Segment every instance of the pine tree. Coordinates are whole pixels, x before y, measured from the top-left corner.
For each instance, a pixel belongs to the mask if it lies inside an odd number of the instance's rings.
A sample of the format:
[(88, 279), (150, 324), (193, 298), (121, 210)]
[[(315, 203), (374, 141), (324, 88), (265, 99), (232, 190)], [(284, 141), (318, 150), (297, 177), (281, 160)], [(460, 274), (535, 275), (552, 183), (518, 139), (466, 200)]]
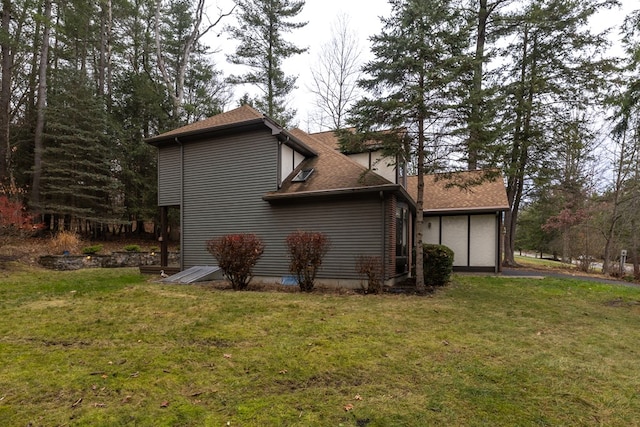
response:
[(594, 34), (588, 26), (589, 19), (600, 9), (615, 4), (616, 0), (543, 0), (533, 2), (507, 19), (512, 23), (514, 43), (505, 49), (511, 57), (506, 59), (511, 72), (510, 81), (504, 83), (505, 96), (504, 119), (510, 131), (504, 142), (504, 169), (507, 176), (507, 195), (510, 207), (505, 216), (504, 265), (515, 265), (513, 254), (518, 213), (524, 196), (526, 182), (550, 167), (559, 168), (544, 162), (550, 157), (549, 152), (556, 149), (551, 136), (558, 121), (558, 111), (569, 110), (583, 111), (600, 100), (601, 91), (605, 84), (605, 73), (612, 69), (611, 64), (602, 54), (608, 43), (603, 34)]
[(492, 54), (491, 43), (497, 38), (491, 33), (497, 33), (500, 28), (492, 28), (499, 19), (496, 15), (498, 15), (500, 7), (509, 4), (512, 0), (473, 0), (472, 4), (476, 5), (477, 9), (474, 13), (475, 27), (475, 49), (471, 63), (472, 72), (469, 87), (468, 100), (463, 104), (466, 111), (467, 132), (465, 146), (468, 170), (474, 170), (492, 164), (492, 146), (496, 137), (496, 132), (492, 132), (491, 127), (496, 115), (497, 103), (491, 101), (491, 88), (487, 87), (487, 76), (485, 71), (486, 65), (490, 62)]
[(138, 224), (137, 231), (142, 231), (141, 222), (157, 217), (157, 151), (144, 142), (144, 138), (150, 137), (160, 129), (167, 129), (171, 120), (172, 103), (164, 90), (164, 86), (151, 80), (150, 76), (142, 72), (128, 71), (120, 76), (115, 87), (116, 97), (112, 113), (113, 122), (118, 123), (118, 134), (116, 140), (115, 160), (118, 166), (117, 177), (124, 187), (124, 204), (128, 220)]
[(75, 220), (78, 225), (86, 221), (93, 226), (101, 223), (112, 222), (121, 218), (121, 191), (117, 182), (114, 178), (114, 156), (109, 148), (110, 138), (104, 105), (101, 98), (96, 97), (87, 75), (81, 72), (70, 69), (63, 69), (56, 72), (53, 77), (48, 99), (47, 118), (45, 133), (46, 142), (43, 154), (42, 194), (42, 212), (65, 217), (65, 227)]
[(386, 129), (397, 130), (395, 141), (393, 131), (385, 137), (388, 150), (400, 153), (404, 151), (403, 137), (407, 134), (414, 144), (412, 154), (416, 158), (418, 181), (416, 232), (416, 278), (418, 289), (424, 289), (424, 282), (422, 264), (422, 219), (425, 170), (433, 168), (433, 164), (427, 164), (426, 157), (432, 162), (439, 141), (447, 124), (447, 115), (457, 102), (454, 82), (458, 81), (464, 69), (461, 65), (466, 61), (464, 50), (468, 43), (468, 26), (461, 11), (455, 7), (455, 0), (391, 0), (392, 9), (391, 16), (382, 20), (384, 25), (381, 34), (372, 37), (372, 51), (376, 58), (365, 65), (364, 71), (369, 77), (362, 80), (360, 85), (373, 94), (356, 103), (351, 120), (366, 138), (371, 131)]
[(203, 37), (218, 25), (223, 19), (231, 14), (233, 10), (220, 14), (216, 20), (207, 24), (202, 24), (205, 17), (205, 0), (169, 0), (163, 8), (160, 0), (156, 0), (154, 24), (157, 66), (164, 84), (173, 104), (172, 117), (175, 126), (186, 122), (186, 117), (183, 111), (186, 81), (189, 73), (193, 72), (193, 63), (201, 59), (206, 50), (202, 43)]
[(232, 76), (230, 81), (235, 84), (251, 84), (257, 86), (261, 93), (253, 102), (257, 108), (285, 126), (291, 123), (295, 116), (296, 111), (287, 109), (287, 97), (295, 87), (297, 77), (286, 75), (282, 68), (283, 61), (291, 56), (305, 52), (307, 48), (301, 48), (283, 38), (284, 34), (305, 26), (307, 22), (291, 22), (297, 16), (305, 5), (305, 1), (275, 0), (239, 0), (238, 26), (228, 28), (232, 38), (240, 42), (234, 54), (227, 57), (231, 63), (248, 66), (251, 71), (239, 76)]

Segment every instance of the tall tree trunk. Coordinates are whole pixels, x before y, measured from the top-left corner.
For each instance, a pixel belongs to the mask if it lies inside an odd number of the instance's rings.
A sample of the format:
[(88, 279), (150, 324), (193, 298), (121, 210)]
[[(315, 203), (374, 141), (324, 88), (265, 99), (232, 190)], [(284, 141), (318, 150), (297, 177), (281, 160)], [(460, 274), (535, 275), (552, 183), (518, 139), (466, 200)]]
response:
[(478, 166), (479, 151), (482, 140), (482, 120), (481, 115), (482, 91), (484, 52), (486, 37), (486, 27), (489, 14), (487, 7), (487, 0), (479, 0), (478, 20), (476, 42), (476, 47), (473, 65), (473, 72), (472, 85), (470, 97), (471, 111), (469, 121), (469, 133), (467, 146), (468, 156), (468, 170), (476, 170)]
[(10, 31), (10, 27), (12, 15), (11, 0), (2, 0), (2, 19), (1, 26), (2, 40), (1, 44), (2, 66), (0, 93), (0, 183), (6, 183), (9, 179), (9, 157), (11, 152), (10, 145), (10, 120), (11, 112), (10, 108), (12, 72), (13, 68), (12, 39)]
[(45, 0), (44, 21), (42, 44), (39, 67), (39, 75), (37, 108), (37, 116), (34, 140), (34, 166), (32, 182), (31, 201), (31, 208), (39, 212), (41, 208), (41, 202), (40, 198), (41, 194), (42, 158), (44, 147), (44, 130), (47, 87), (47, 79), (48, 57), (50, 29), (51, 11), (51, 0)]
[(99, 63), (98, 68), (98, 80), (97, 84), (99, 96), (105, 96), (105, 103), (109, 112), (111, 108), (111, 82), (112, 72), (111, 68), (112, 64), (111, 56), (112, 50), (112, 28), (113, 24), (112, 9), (112, 0), (101, 0), (101, 22), (100, 27), (101, 31)]
[(100, 32), (100, 52), (99, 57), (98, 72), (97, 93), (99, 96), (103, 96), (105, 92), (105, 77), (106, 61), (107, 37), (106, 6), (105, 1), (101, 1), (101, 9)]
[(160, 23), (162, 0), (156, 0), (154, 18), (155, 36), (156, 54), (158, 66), (160, 71), (166, 88), (172, 100), (173, 108), (173, 118), (178, 123), (184, 98), (184, 89), (186, 73), (191, 59), (191, 54), (203, 36), (220, 23), (223, 18), (230, 15), (235, 8), (235, 4), (228, 13), (221, 13), (216, 20), (203, 29), (201, 29), (202, 20), (204, 16), (205, 0), (198, 0), (193, 19), (193, 28), (181, 47), (182, 50), (179, 61), (175, 64), (174, 76), (170, 75), (166, 65), (165, 58), (162, 52), (162, 43)]
[[(424, 170), (425, 126), (426, 114), (421, 112), (418, 118), (418, 136), (417, 159), (417, 181), (416, 220), (415, 224), (416, 228), (416, 288), (419, 293), (425, 290), (423, 253), (423, 234), (424, 202)], [(424, 72), (420, 75), (420, 81), (419, 86), (422, 91), (425, 87), (425, 77)], [(424, 111), (424, 100), (423, 105), (418, 108)], [(424, 99), (424, 93), (421, 98)]]
[(626, 132), (622, 137), (620, 148), (620, 155), (616, 167), (616, 181), (612, 196), (614, 197), (611, 216), (611, 220), (605, 237), (605, 243), (603, 264), (602, 273), (606, 275), (610, 273), (611, 253), (611, 248), (614, 239), (618, 221), (620, 218), (619, 212), (620, 206), (620, 195), (621, 195), (624, 178), (625, 159), (626, 147)]
[(106, 61), (106, 84), (107, 106), (108, 110), (111, 111), (112, 103), (112, 95), (113, 97), (112, 89), (113, 67), (112, 54), (113, 32), (113, 13), (112, 0), (107, 0), (107, 26)]
[[(37, 20), (35, 24), (32, 47), (30, 54), (30, 71), (28, 77), (28, 89), (26, 106), (25, 111), (25, 121), (31, 125), (35, 122), (34, 118), (37, 113), (37, 91), (38, 79), (37, 81), (38, 72), (39, 56), (40, 52), (39, 45), (41, 38), (40, 34), (42, 26), (41, 20)], [(36, 13), (40, 16), (42, 13), (42, 5), (40, 4)]]
[(482, 114), (482, 106), (484, 102), (482, 85), (483, 81), (483, 70), (486, 59), (485, 54), (485, 50), (487, 27), (488, 21), (490, 16), (496, 8), (507, 0), (497, 0), (490, 4), (485, 0), (478, 0), (476, 45), (473, 63), (472, 85), (469, 99), (471, 108), (468, 125), (468, 140), (467, 142), (468, 170), (474, 170), (478, 168), (479, 156), (484, 143), (484, 137), (483, 133), (484, 125)]
[[(512, 148), (507, 188), (507, 195), (510, 208), (506, 213), (505, 218), (506, 232), (504, 238), (504, 251), (503, 266), (513, 266), (517, 265), (514, 258), (516, 227), (519, 210), (524, 188), (524, 184), (529, 158), (529, 151), (530, 139), (532, 135), (531, 124), (533, 101), (536, 79), (536, 67), (535, 56), (536, 42), (534, 38), (531, 56), (529, 52), (529, 30), (525, 25), (523, 39), (523, 53), (517, 95), (517, 101), (518, 105), (516, 113), (514, 136), (514, 144)], [(531, 60), (529, 76), (527, 78), (527, 66)]]

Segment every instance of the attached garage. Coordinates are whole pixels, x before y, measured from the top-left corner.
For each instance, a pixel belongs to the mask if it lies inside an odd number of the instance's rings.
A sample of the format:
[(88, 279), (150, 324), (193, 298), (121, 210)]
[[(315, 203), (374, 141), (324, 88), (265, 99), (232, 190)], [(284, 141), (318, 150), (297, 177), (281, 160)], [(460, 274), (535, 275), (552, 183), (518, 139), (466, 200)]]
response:
[[(509, 208), (503, 180), (494, 173), (479, 171), (466, 171), (454, 173), (426, 175), (425, 182), (423, 216), (423, 242), (447, 246), (454, 251), (454, 271), (478, 271), (497, 272), (501, 271), (501, 234), (503, 213)], [(417, 177), (408, 177), (408, 186), (413, 197), (417, 198)]]

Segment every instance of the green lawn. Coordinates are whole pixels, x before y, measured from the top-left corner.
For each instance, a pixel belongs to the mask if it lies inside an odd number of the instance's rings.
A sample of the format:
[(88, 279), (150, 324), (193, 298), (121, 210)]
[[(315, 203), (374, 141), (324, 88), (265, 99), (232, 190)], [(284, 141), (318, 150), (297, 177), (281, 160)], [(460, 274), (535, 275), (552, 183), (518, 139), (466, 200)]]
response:
[(559, 261), (555, 260), (547, 259), (543, 259), (526, 256), (520, 256), (516, 255), (514, 258), (517, 263), (525, 267), (538, 268), (547, 269), (570, 270), (577, 270), (577, 267), (573, 264), (563, 263)]
[(322, 294), (220, 291), (205, 286), (165, 285), (149, 282), (132, 268), (58, 273), (44, 270), (0, 271), (0, 422), (1, 426), (116, 425), (157, 426), (475, 426), (640, 425), (640, 288), (553, 279), (535, 280), (483, 277), (455, 276), (452, 284), (431, 296)]

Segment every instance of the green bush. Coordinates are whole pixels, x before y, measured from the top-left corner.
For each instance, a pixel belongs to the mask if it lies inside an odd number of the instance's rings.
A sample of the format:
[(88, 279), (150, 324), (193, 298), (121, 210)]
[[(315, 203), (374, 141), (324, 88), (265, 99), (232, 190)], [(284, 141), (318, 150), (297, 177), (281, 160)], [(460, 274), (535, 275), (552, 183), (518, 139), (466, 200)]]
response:
[(443, 286), (447, 284), (453, 271), (454, 252), (446, 246), (434, 244), (423, 244), (423, 257), (424, 279), (426, 285), (437, 286)]
[(99, 244), (95, 245), (91, 245), (93, 246), (84, 247), (82, 250), (82, 253), (87, 255), (91, 255), (95, 254), (99, 252), (103, 249), (103, 245)]
[(124, 247), (124, 250), (128, 252), (140, 252), (141, 249), (139, 245), (135, 244), (129, 244)]

